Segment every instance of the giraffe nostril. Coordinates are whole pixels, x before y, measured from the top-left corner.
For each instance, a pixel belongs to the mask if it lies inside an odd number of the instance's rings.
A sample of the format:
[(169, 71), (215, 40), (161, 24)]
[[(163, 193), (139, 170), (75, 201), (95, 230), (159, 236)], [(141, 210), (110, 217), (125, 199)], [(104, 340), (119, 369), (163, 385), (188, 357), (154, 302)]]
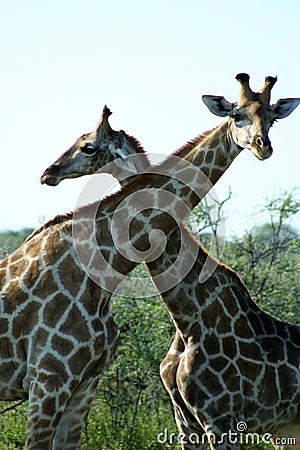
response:
[(256, 145), (261, 148), (262, 147), (264, 146), (264, 141), (262, 137), (260, 136), (258, 136), (255, 141)]

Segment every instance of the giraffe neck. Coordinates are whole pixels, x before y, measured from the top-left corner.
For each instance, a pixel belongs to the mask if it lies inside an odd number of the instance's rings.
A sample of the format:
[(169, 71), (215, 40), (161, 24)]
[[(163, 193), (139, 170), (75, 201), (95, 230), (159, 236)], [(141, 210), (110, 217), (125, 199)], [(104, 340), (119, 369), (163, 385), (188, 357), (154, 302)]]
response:
[(213, 185), (215, 184), (237, 156), (241, 152), (242, 148), (237, 146), (233, 140), (230, 127), (230, 121), (227, 120), (215, 128), (205, 133), (201, 136), (198, 144), (187, 153), (185, 146), (176, 153), (177, 155), (194, 164), (204, 173)]
[[(204, 310), (206, 297), (218, 295), (218, 289), (214, 290), (218, 283), (218, 277), (222, 274), (223, 278), (232, 272), (211, 258), (203, 247), (196, 242), (189, 232), (182, 227), (177, 227), (171, 235), (164, 253), (155, 261), (146, 264), (154, 283), (163, 299), (177, 328), (183, 335), (187, 335), (192, 327), (198, 324), (199, 311)], [(213, 186), (229, 166), (240, 151), (230, 138), (230, 132), (227, 121), (217, 128), (206, 133), (193, 143), (197, 145), (191, 149), (188, 145), (183, 147), (177, 152), (178, 156), (191, 161), (199, 167), (210, 181)], [(199, 284), (200, 273), (212, 264), (216, 269), (205, 284)], [(191, 268), (184, 276), (183, 274), (187, 267)], [(195, 255), (195, 262), (191, 261), (191, 255)], [(174, 281), (173, 287), (167, 288), (172, 282), (172, 277)], [(180, 250), (183, 252), (178, 259)], [(177, 279), (183, 280), (178, 284)], [(179, 263), (174, 264), (175, 260)]]
[[(120, 281), (120, 277), (125, 276), (138, 263), (154, 257), (153, 251), (163, 243), (161, 234), (152, 235), (154, 230), (161, 230), (165, 236), (169, 236), (176, 227), (202, 199), (234, 159), (239, 151), (229, 138), (228, 123), (225, 123), (188, 144), (177, 153), (171, 155), (160, 165), (152, 168), (152, 172), (139, 177), (115, 194), (99, 204), (94, 204), (79, 210), (79, 217), (75, 223), (81, 224), (82, 220), (86, 221), (85, 229), (87, 233), (94, 228), (94, 219), (96, 224), (96, 242), (91, 246), (95, 248), (99, 245), (107, 250), (102, 252), (105, 256), (103, 263), (108, 264), (107, 271), (103, 269), (96, 271), (96, 265), (92, 263), (95, 272), (101, 273), (101, 285), (105, 284), (105, 279), (113, 280), (117, 285)], [(116, 269), (115, 278), (109, 272), (110, 268)], [(97, 261), (99, 269), (104, 265)], [(84, 238), (90, 241), (93, 231), (90, 236)], [(186, 158), (180, 157), (186, 153)]]
[[(239, 150), (231, 140), (227, 121), (216, 128), (189, 143), (173, 155), (169, 156), (164, 163), (157, 167), (153, 168), (152, 173), (137, 177), (134, 181), (118, 192), (100, 202), (82, 208), (77, 211), (50, 221), (34, 233), (29, 239), (37, 235), (45, 228), (69, 221), (69, 232), (75, 243), (77, 252), (82, 253), (82, 259), (86, 261), (87, 245), (94, 250), (88, 252), (90, 257), (87, 263), (91, 270), (95, 272), (95, 277), (101, 276), (101, 286), (105, 287), (105, 280), (111, 280), (114, 286), (141, 261), (145, 261), (149, 256), (153, 256), (153, 241), (148, 242), (151, 231), (159, 229), (168, 237), (176, 227), (202, 199), (238, 154)], [(153, 239), (157, 248), (161, 243), (161, 237), (156, 234)], [(97, 250), (101, 246), (102, 261), (97, 260)], [(161, 201), (164, 206), (168, 205), (165, 209), (161, 209)], [(117, 272), (112, 275), (111, 268)], [(158, 198), (162, 192), (162, 199)], [(181, 158), (185, 154), (185, 159)]]
[[(247, 289), (235, 272), (214, 260), (183, 226), (175, 230), (168, 241), (164, 254), (155, 261), (147, 263), (148, 270), (169, 312), (176, 327), (185, 340), (194, 334), (198, 337), (205, 329), (213, 329), (219, 321), (224, 323), (231, 316), (238, 316), (238, 310), (242, 311), (250, 308), (259, 314), (259, 310), (251, 299)], [(182, 267), (177, 267), (173, 272), (168, 270), (174, 263), (179, 253), (182, 246), (184, 254), (182, 258), (183, 269), (190, 264), (190, 269), (180, 282), (174, 285), (171, 289), (167, 289), (171, 277), (178, 278), (182, 273)], [(208, 261), (216, 266), (212, 274), (204, 283), (200, 282), (200, 275), (205, 265)], [(189, 258), (193, 253), (197, 255), (195, 262), (191, 265)]]

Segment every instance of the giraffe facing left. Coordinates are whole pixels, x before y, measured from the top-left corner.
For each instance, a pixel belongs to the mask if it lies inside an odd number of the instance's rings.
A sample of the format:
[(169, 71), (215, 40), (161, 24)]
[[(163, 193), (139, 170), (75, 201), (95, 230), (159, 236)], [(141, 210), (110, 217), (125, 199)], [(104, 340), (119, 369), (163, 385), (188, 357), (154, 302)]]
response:
[[(91, 133), (84, 134), (78, 138), (72, 146), (66, 151), (52, 164), (46, 169), (40, 179), (41, 183), (53, 186), (58, 185), (63, 179), (80, 177), (84, 175), (94, 174), (101, 171), (104, 166), (108, 172), (119, 180), (123, 174), (128, 176), (144, 172), (150, 165), (147, 155), (138, 140), (127, 134), (123, 130), (117, 131), (113, 130), (110, 125), (108, 119), (112, 113), (109, 108), (105, 105), (100, 119), (96, 127)], [(131, 155), (135, 155), (135, 159), (127, 158)], [(108, 164), (112, 162), (113, 160), (115, 164)]]
[[(119, 330), (113, 320), (109, 305), (110, 294), (99, 287), (89, 278), (80, 265), (73, 246), (71, 218), (57, 217), (46, 226), (35, 231), (16, 251), (0, 262), (0, 399), (7, 401), (29, 398), (26, 450), (77, 450), (80, 435), (93, 397), (100, 372), (113, 356), (119, 337)], [(77, 161), (88, 155), (89, 162), (93, 161), (94, 146), (96, 146), (102, 166), (115, 161), (111, 166), (114, 177), (124, 173), (128, 176), (144, 171), (150, 164), (138, 140), (122, 131), (116, 131), (111, 128), (108, 119), (111, 113), (105, 106), (99, 122), (93, 132), (80, 138), (81, 145), (75, 148)], [(60, 176), (56, 163), (49, 168), (41, 181), (53, 185), (57, 184)], [(125, 263), (121, 257), (124, 271), (130, 271), (134, 265)], [(133, 163), (127, 158), (131, 153), (139, 155)], [(66, 167), (60, 157), (60, 166), (65, 174)], [(103, 221), (107, 220), (107, 215), (103, 214)], [(116, 257), (116, 265), (121, 264)], [(109, 228), (106, 223), (103, 228)]]

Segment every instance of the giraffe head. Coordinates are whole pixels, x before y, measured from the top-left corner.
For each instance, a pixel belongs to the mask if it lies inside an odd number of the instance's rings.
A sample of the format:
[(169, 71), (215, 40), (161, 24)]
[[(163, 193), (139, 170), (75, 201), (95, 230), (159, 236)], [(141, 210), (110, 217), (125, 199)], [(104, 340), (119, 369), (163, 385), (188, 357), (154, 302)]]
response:
[(232, 138), (236, 145), (241, 148), (249, 148), (257, 158), (261, 160), (267, 159), (271, 156), (273, 149), (268, 134), (270, 128), (277, 119), (281, 119), (287, 117), (300, 103), (300, 98), (292, 98), (280, 99), (274, 104), (270, 105), (271, 90), (278, 78), (276, 77), (267, 76), (261, 90), (257, 92), (253, 92), (249, 85), (249, 75), (245, 73), (241, 73), (235, 76), (241, 87), (239, 99), (237, 103), (231, 103), (222, 96), (204, 95), (202, 98), (205, 104), (213, 114), (223, 117), (228, 117)]
[[(110, 173), (118, 178), (118, 170), (126, 171), (130, 174), (136, 174), (147, 168), (150, 164), (144, 151), (140, 143), (133, 137), (127, 135), (123, 130), (115, 131), (111, 128), (108, 119), (111, 114), (109, 108), (105, 105), (100, 120), (94, 131), (83, 135), (77, 139), (73, 145), (65, 152), (51, 165), (44, 172), (40, 180), (42, 184), (47, 184), (53, 186), (58, 185), (63, 179), (70, 178), (75, 178), (99, 172), (105, 166), (113, 161), (116, 163), (110, 166)], [(139, 158), (128, 158), (128, 155), (138, 154)]]

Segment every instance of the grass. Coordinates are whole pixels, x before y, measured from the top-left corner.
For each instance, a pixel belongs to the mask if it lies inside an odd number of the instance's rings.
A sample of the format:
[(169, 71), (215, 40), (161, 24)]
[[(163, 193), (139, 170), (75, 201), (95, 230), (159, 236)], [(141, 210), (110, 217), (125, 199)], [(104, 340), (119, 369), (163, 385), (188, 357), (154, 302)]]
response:
[[(96, 397), (90, 412), (88, 420), (88, 424), (82, 435), (79, 447), (80, 450), (180, 450), (180, 446), (175, 437), (176, 431), (171, 408), (167, 408), (168, 410), (158, 412), (148, 411), (144, 406), (140, 409), (138, 414), (135, 419), (133, 427), (127, 425), (132, 422), (132, 411), (125, 412), (120, 421), (116, 421), (108, 405), (102, 402), (100, 398)], [(26, 428), (27, 404), (25, 403), (16, 408), (6, 412), (0, 416), (0, 450), (25, 450), (25, 442)], [(272, 446), (260, 443), (259, 445), (255, 444), (241, 444), (241, 450), (272, 450)], [(164, 435), (161, 434), (158, 440), (159, 433), (164, 433), (164, 429), (168, 432), (168, 442), (164, 442)], [(0, 404), (0, 411), (9, 406), (9, 404), (2, 402)], [(169, 439), (171, 433), (175, 433), (173, 439)]]

